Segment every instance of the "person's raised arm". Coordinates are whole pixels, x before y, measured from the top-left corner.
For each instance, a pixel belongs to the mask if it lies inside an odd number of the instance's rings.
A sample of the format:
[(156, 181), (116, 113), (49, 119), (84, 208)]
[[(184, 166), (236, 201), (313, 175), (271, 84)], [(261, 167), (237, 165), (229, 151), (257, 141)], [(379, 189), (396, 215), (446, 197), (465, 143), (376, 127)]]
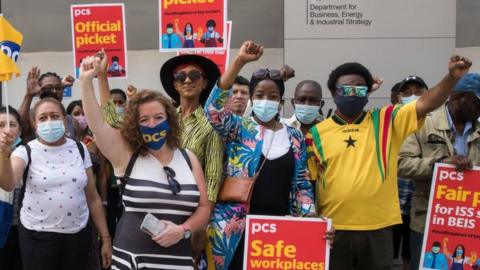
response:
[(100, 103), (102, 105), (106, 104), (111, 98), (110, 89), (107, 76), (108, 76), (108, 59), (107, 55), (104, 50), (103, 48), (100, 52), (98, 52), (96, 56), (100, 58), (101, 59), (99, 69), (97, 75), (97, 80), (99, 89)]
[(213, 89), (204, 107), (205, 114), (212, 126), (221, 136), (225, 140), (230, 140), (235, 138), (237, 132), (231, 132), (239, 127), (241, 118), (233, 114), (229, 105), (229, 101), (231, 94), (230, 88), (233, 84), (236, 77), (241, 69), (246, 63), (257, 60), (263, 54), (263, 47), (250, 41), (248, 41), (243, 43), (236, 58), (221, 77), (216, 85)]
[(35, 132), (33, 129), (31, 122), (30, 109), (32, 101), (34, 96), (38, 96), (41, 91), (41, 88), (39, 84), (40, 70), (38, 67), (32, 67), (27, 76), (27, 90), (19, 108), (20, 120), (22, 124), (22, 134), (21, 136), (23, 141), (29, 141), (33, 137)]
[(417, 118), (422, 118), (430, 112), (441, 106), (442, 104), (446, 102), (458, 80), (468, 73), (468, 71), (472, 64), (472, 62), (467, 58), (456, 55), (451, 57), (449, 63), (448, 67), (449, 73), (436, 85), (426, 93), (420, 97), (416, 104), (416, 108)]
[(243, 66), (249, 62), (255, 61), (259, 59), (263, 53), (263, 46), (260, 45), (251, 41), (245, 41), (242, 45), (237, 56), (235, 58), (232, 63), (221, 77), (218, 83), (218, 87), (225, 90), (230, 88), (233, 84), (237, 75), (238, 75)]
[(126, 165), (132, 153), (131, 149), (121, 135), (119, 130), (114, 129), (104, 121), (99, 105), (95, 96), (93, 84), (93, 79), (97, 74), (100, 64), (100, 58), (91, 56), (86, 58), (85, 58), (81, 65), (80, 72), (80, 81), (82, 92), (82, 99), (83, 107), (89, 127), (93, 132), (98, 147), (103, 154), (112, 164), (117, 171), (122, 171)]

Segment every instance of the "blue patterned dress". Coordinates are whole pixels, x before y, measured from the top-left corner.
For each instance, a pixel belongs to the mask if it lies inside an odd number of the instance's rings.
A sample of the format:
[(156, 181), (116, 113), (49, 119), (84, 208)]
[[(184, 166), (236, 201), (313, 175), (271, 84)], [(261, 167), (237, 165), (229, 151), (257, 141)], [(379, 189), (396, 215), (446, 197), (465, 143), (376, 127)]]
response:
[[(251, 118), (242, 118), (232, 113), (229, 101), (232, 91), (223, 90), (215, 86), (206, 102), (205, 109), (206, 115), (213, 127), (226, 142), (227, 162), (226, 175), (237, 177), (252, 177), (258, 168), (261, 155), (265, 128), (257, 123)], [(246, 205), (241, 203), (223, 202), (218, 201), (215, 206), (208, 229), (208, 235), (215, 266), (217, 270), (228, 268), (245, 228), (246, 214)], [(313, 189), (309, 179), (309, 174), (306, 167), (306, 156), (304, 139), (301, 132), (291, 127), (287, 128), (295, 161), (294, 172), (292, 176), (289, 206), (289, 213), (294, 216), (302, 216), (316, 213), (313, 195)], [(209, 264), (209, 269), (213, 268)]]

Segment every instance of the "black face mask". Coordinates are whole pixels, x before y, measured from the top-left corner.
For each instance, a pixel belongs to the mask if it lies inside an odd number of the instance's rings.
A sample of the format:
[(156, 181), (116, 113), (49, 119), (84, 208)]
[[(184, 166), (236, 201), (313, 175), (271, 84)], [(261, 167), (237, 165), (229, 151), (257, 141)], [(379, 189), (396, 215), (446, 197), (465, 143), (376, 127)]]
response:
[(348, 117), (353, 117), (361, 113), (368, 102), (368, 96), (364, 97), (352, 96), (347, 96), (335, 95), (334, 97), (334, 101), (337, 106), (338, 110), (344, 115)]

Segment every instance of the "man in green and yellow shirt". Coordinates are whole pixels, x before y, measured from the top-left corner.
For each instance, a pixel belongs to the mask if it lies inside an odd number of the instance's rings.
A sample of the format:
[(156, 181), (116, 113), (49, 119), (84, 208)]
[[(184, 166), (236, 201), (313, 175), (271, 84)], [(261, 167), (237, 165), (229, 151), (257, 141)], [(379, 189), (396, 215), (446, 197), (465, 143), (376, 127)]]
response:
[(397, 156), (404, 139), (422, 126), (425, 115), (438, 107), (445, 102), (458, 79), (468, 72), (471, 62), (465, 58), (455, 56), (450, 59), (449, 72), (437, 85), (417, 101), (404, 105), (391, 106), (364, 112), (374, 80), (368, 69), (357, 63), (348, 63), (338, 66), (329, 76), (328, 87), (334, 99), (337, 109), (334, 115), (313, 127), (307, 135), (308, 165), (312, 180), (317, 180), (317, 205), (321, 215), (332, 219), (336, 232), (335, 241), (330, 259), (330, 269), (366, 269), (370, 270), (383, 269), (390, 269), (393, 258), (392, 226), (401, 223), (401, 218), (397, 187)]

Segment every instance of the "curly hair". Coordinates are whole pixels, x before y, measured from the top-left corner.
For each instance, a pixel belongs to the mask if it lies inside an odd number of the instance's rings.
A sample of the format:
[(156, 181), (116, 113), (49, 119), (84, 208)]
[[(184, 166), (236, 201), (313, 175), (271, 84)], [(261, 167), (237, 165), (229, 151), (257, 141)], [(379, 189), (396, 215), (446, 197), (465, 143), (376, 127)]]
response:
[(175, 108), (172, 104), (169, 99), (159, 92), (151, 90), (143, 90), (134, 94), (127, 104), (124, 115), (122, 125), (120, 129), (122, 137), (125, 139), (134, 152), (137, 152), (141, 155), (146, 155), (148, 151), (147, 147), (140, 132), (140, 128), (139, 119), (140, 121), (139, 109), (140, 105), (150, 102), (156, 101), (165, 107), (165, 110), (167, 115), (167, 119), (170, 129), (166, 136), (166, 144), (173, 148), (178, 148), (180, 144), (179, 139), (179, 125)]
[(331, 93), (334, 94), (336, 87), (338, 78), (345, 75), (358, 75), (364, 78), (367, 87), (369, 92), (371, 91), (373, 83), (373, 79), (372, 75), (368, 69), (364, 66), (355, 62), (350, 63), (345, 63), (335, 68), (330, 74), (328, 79), (327, 86)]

